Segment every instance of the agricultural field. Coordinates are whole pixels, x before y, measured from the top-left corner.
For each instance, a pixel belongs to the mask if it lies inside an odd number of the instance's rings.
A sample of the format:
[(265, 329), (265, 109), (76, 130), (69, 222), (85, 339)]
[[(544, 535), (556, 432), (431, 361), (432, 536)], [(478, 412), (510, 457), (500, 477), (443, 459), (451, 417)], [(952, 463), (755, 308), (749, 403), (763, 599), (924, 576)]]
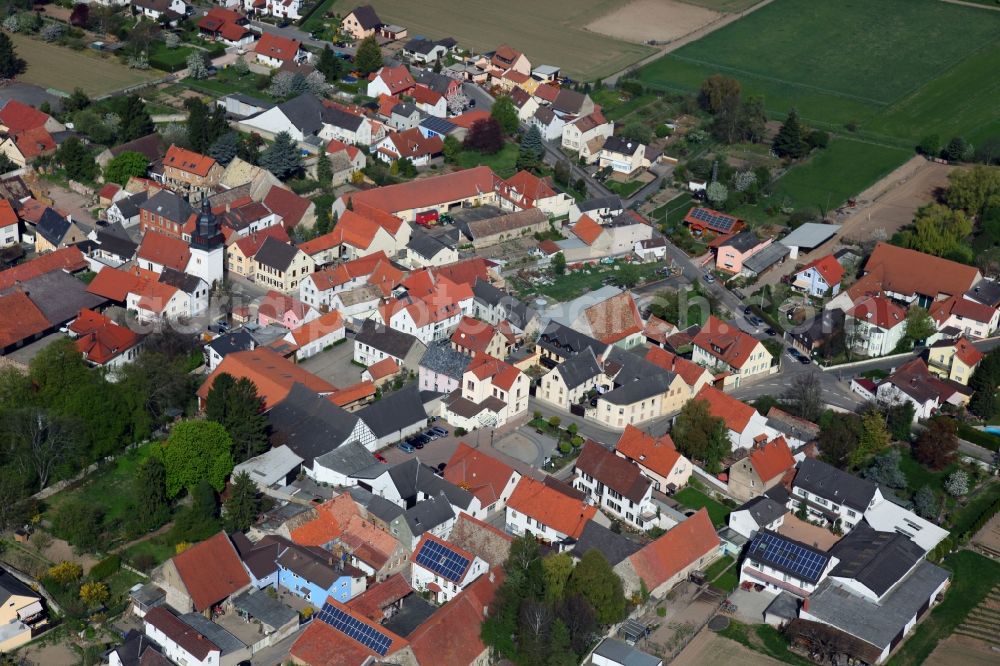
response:
[(79, 86), (89, 95), (102, 95), (153, 79), (161, 75), (157, 72), (134, 70), (120, 64), (116, 60), (104, 58), (91, 50), (77, 51), (68, 48), (46, 43), (17, 34), (9, 34), (19, 56), (28, 63), (28, 70), (18, 78), (23, 81), (69, 93)]
[[(624, 41), (585, 30), (584, 26), (604, 15), (627, 4), (624, 0), (578, 0), (569, 12), (565, 3), (516, 0), (500, 3), (483, 0), (467, 0), (459, 4), (448, 0), (427, 0), (417, 3), (406, 0), (373, 0), (372, 4), (383, 20), (407, 26), (410, 36), (423, 35), (431, 38), (454, 37), (460, 45), (481, 52), (490, 51), (505, 43), (527, 54), (533, 66), (544, 64), (558, 65), (571, 77), (582, 80), (592, 80), (618, 71), (655, 52), (651, 47)], [(346, 0), (337, 0), (331, 10), (344, 15), (358, 3)]]
[(705, 7), (673, 0), (632, 0), (632, 1), (600, 17), (585, 26), (587, 30), (631, 42), (645, 43), (651, 41), (666, 43), (683, 37), (719, 19), (721, 14)]

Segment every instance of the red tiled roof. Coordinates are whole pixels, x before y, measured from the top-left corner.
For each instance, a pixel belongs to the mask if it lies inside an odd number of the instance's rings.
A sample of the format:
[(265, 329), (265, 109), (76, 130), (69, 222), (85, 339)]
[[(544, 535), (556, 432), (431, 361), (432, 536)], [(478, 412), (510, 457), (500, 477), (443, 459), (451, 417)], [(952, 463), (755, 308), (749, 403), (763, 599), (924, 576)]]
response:
[(190, 249), (187, 243), (180, 239), (150, 230), (145, 233), (139, 246), (137, 256), (141, 259), (179, 271), (184, 272), (187, 267), (191, 257)]
[(360, 149), (358, 147), (346, 144), (344, 142), (334, 139), (333, 139), (326, 145), (326, 152), (330, 154), (335, 154), (345, 150), (348, 156), (352, 160), (360, 153)]
[(76, 341), (76, 349), (90, 361), (99, 365), (103, 365), (122, 353), (136, 346), (140, 339), (138, 335), (126, 327), (115, 324), (110, 318), (89, 309), (82, 309), (77, 318), (68, 327), (70, 331), (79, 336)]
[(470, 289), (475, 285), (476, 279), (489, 282), (489, 267), (496, 267), (495, 263), (481, 257), (476, 257), (432, 269), (434, 276), (446, 278), (457, 285), (467, 285)]
[(524, 477), (519, 482), (508, 502), (508, 507), (524, 514), (559, 532), (578, 539), (585, 525), (596, 513), (597, 509), (583, 501), (572, 498), (540, 482)]
[(939, 294), (956, 295), (965, 294), (981, 276), (976, 268), (916, 251), (878, 242), (865, 265), (866, 279), (860, 280), (849, 290), (849, 294), (855, 301), (867, 291), (880, 289), (906, 295), (917, 294), (934, 297)]
[(651, 481), (641, 473), (639, 467), (626, 459), (615, 454), (600, 444), (588, 439), (575, 463), (576, 468), (638, 505), (646, 495), (651, 485)]
[(19, 219), (10, 202), (6, 199), (0, 199), (0, 228), (6, 227), (12, 225), (18, 224)]
[(279, 241), (285, 243), (290, 243), (290, 239), (284, 227), (280, 224), (276, 224), (252, 233), (236, 241), (235, 244), (243, 255), (248, 258), (255, 256), (257, 252), (268, 238), (274, 238)]
[(546, 102), (550, 103), (554, 102), (559, 93), (559, 88), (556, 87), (549, 84), (541, 84), (535, 89), (534, 96)]
[(462, 441), (448, 461), (444, 476), (447, 481), (467, 490), (480, 499), (481, 505), (486, 508), (498, 501), (501, 494), (515, 472), (509, 465), (470, 446)]
[(403, 65), (395, 67), (382, 67), (373, 77), (383, 81), (390, 91), (390, 94), (395, 95), (407, 91), (415, 85), (415, 81), (408, 71)]
[(584, 312), (590, 326), (592, 336), (605, 344), (613, 344), (622, 340), (643, 330), (643, 324), (639, 310), (630, 292), (623, 292), (589, 307)]
[(407, 94), (412, 97), (416, 103), (434, 106), (444, 97), (441, 94), (421, 84), (417, 84), (413, 88), (409, 90)]
[(369, 375), (376, 381), (385, 377), (392, 376), (399, 372), (400, 367), (393, 357), (388, 357), (366, 368)]
[(505, 181), (508, 186), (516, 190), (521, 194), (534, 201), (554, 196), (557, 194), (546, 179), (540, 178), (525, 170), (521, 170)]
[(839, 284), (844, 274), (844, 269), (833, 255), (827, 255), (813, 261), (799, 269), (795, 274), (800, 274), (814, 267), (828, 286), (832, 286)]
[(293, 60), (301, 46), (300, 41), (285, 38), (271, 33), (265, 32), (261, 36), (260, 40), (255, 45), (254, 50), (257, 54), (287, 62)]
[(258, 316), (263, 315), (272, 319), (280, 320), (283, 319), (286, 313), (291, 312), (300, 320), (306, 317), (311, 307), (300, 300), (289, 295), (279, 292), (275, 290), (271, 290), (262, 298), (258, 305)]
[(678, 452), (670, 435), (666, 434), (658, 438), (654, 438), (632, 425), (627, 425), (616, 445), (615, 450), (626, 457), (664, 477), (668, 477), (682, 456)]
[(596, 222), (587, 215), (582, 215), (573, 227), (571, 231), (587, 245), (592, 245), (603, 232), (603, 228)]
[(357, 666), (367, 662), (371, 657), (377, 660), (381, 657), (391, 655), (406, 647), (409, 643), (377, 622), (372, 621), (329, 596), (327, 602), (370, 628), (391, 638), (391, 642), (384, 656), (379, 655), (347, 634), (318, 619), (313, 620), (291, 647), (290, 653), (295, 663), (300, 663), (309, 666)]
[(677, 331), (677, 327), (658, 317), (651, 315), (647, 321), (643, 330), (645, 338), (653, 340), (660, 344), (664, 344), (669, 336)]
[(886, 297), (882, 296), (876, 296), (863, 300), (848, 310), (846, 314), (860, 321), (864, 321), (884, 329), (888, 330), (905, 323), (907, 311)]
[(538, 249), (542, 251), (545, 255), (552, 255), (557, 253), (561, 251), (561, 249), (555, 241), (548, 239), (538, 242)]
[(383, 609), (397, 602), (414, 591), (407, 580), (401, 574), (397, 573), (368, 589), (360, 595), (348, 601), (347, 605), (350, 609), (374, 622), (380, 622), (383, 618)]
[(977, 349), (964, 337), (960, 337), (954, 342), (955, 350), (955, 356), (968, 367), (972, 367), (979, 363), (985, 355)]
[(340, 540), (350, 548), (354, 550), (354, 555), (377, 570), (381, 569), (401, 546), (398, 540), (388, 532), (360, 515), (356, 514), (342, 522), (343, 528)]
[(742, 368), (754, 351), (760, 344), (757, 340), (742, 331), (734, 325), (725, 323), (711, 314), (692, 343), (706, 352), (736, 368)]
[(116, 183), (109, 183), (100, 188), (98, 195), (100, 199), (105, 199), (110, 200), (122, 189), (121, 186)]
[(375, 397), (376, 388), (373, 382), (369, 380), (363, 380), (359, 382), (346, 387), (329, 396), (329, 400), (338, 406), (343, 407), (367, 398)]
[(490, 118), (490, 112), (480, 109), (468, 111), (448, 119), (448, 121), (457, 126), (466, 129), (470, 129), (476, 122)]
[(417, 127), (399, 132), (391, 133), (388, 138), (396, 149), (395, 154), (402, 158), (416, 158), (437, 155), (443, 151), (443, 141), (440, 136), (424, 137)]
[(71, 272), (77, 272), (85, 269), (88, 265), (81, 251), (76, 247), (65, 247), (39, 256), (33, 259), (8, 269), (0, 272), (0, 290), (5, 290), (13, 286), (18, 282), (24, 282), (45, 274), (59, 270)]
[(487, 649), (480, 636), (483, 618), (487, 616), (497, 590), (505, 579), (502, 567), (496, 567), (477, 579), (454, 598), (439, 609), (409, 636), (409, 642), (419, 664), (472, 664)]
[(646, 360), (666, 370), (679, 374), (684, 382), (690, 387), (694, 387), (698, 381), (707, 371), (702, 367), (690, 361), (659, 347), (651, 347), (645, 356)]
[(286, 397), (295, 383), (302, 383), (312, 391), (322, 394), (329, 394), (338, 391), (337, 387), (322, 379), (268, 348), (264, 347), (252, 350), (236, 352), (227, 355), (219, 366), (208, 377), (198, 390), (198, 396), (204, 401), (218, 374), (227, 373), (237, 379), (245, 377), (251, 380), (256, 386), (266, 408), (272, 407)]
[(17, 290), (0, 297), (0, 311), (3, 315), (0, 319), (0, 349), (6, 348), (43, 332), (51, 327), (50, 323), (39, 309), (24, 292)]
[(282, 217), (282, 225), (291, 230), (300, 223), (312, 202), (305, 198), (301, 197), (290, 190), (273, 185), (265, 197), (263, 203), (269, 210)]
[(133, 271), (125, 271), (105, 266), (93, 279), (87, 287), (87, 291), (116, 302), (124, 303), (128, 293), (136, 291), (142, 279)]
[(515, 367), (486, 354), (477, 354), (465, 372), (472, 372), (480, 381), (491, 377), (491, 383), (505, 391), (509, 391), (522, 372)]
[(487, 323), (471, 317), (463, 316), (451, 337), (451, 342), (475, 353), (486, 353), (489, 346), (497, 332), (495, 328)]
[(250, 579), (237, 552), (226, 534), (221, 532), (206, 540), (193, 546), (173, 557), (173, 562), (197, 612), (201, 612), (250, 585)]
[(0, 108), (0, 124), (6, 126), (9, 133), (13, 134), (41, 127), (49, 120), (49, 115), (31, 106), (16, 100), (11, 99)]
[(290, 530), (290, 539), (297, 544), (304, 546), (315, 546), (322, 547), (340, 536), (352, 517), (359, 515), (358, 508), (353, 499), (348, 493), (344, 493), (316, 507), (316, 517)]
[(648, 589), (653, 590), (701, 558), (719, 547), (720, 541), (710, 520), (706, 508), (701, 508), (693, 515), (671, 529), (665, 534), (629, 557), (629, 561), (639, 577), (644, 581)]
[(11, 135), (13, 140), (23, 157), (30, 159), (56, 150), (57, 146), (53, 137), (43, 126), (21, 131)]
[(443, 203), (474, 197), (493, 190), (494, 174), (488, 166), (481, 166), (451, 173), (347, 194), (341, 198), (345, 201), (353, 201), (355, 210), (359, 211), (358, 204), (363, 204), (390, 213), (426, 208)]
[(751, 451), (749, 455), (750, 462), (760, 478), (765, 483), (783, 474), (795, 466), (795, 461), (784, 437), (779, 437)]
[(333, 244), (331, 248), (345, 243), (359, 249), (367, 249), (372, 243), (381, 227), (369, 219), (352, 211), (346, 210), (338, 221), (334, 229), (330, 233), (330, 240)]
[(333, 310), (315, 319), (305, 323), (290, 332), (297, 346), (302, 347), (308, 344), (344, 328), (344, 321), (339, 311)]
[(754, 408), (736, 399), (709, 385), (704, 385), (694, 399), (703, 400), (708, 403), (710, 413), (714, 416), (723, 419), (730, 430), (739, 433), (743, 432), (756, 412)]
[(991, 322), (996, 313), (996, 308), (957, 296), (953, 296), (943, 301), (936, 302), (931, 306), (929, 314), (941, 325), (953, 315), (965, 319), (970, 319), (977, 322), (986, 323)]
[[(186, 652), (201, 661), (205, 661), (211, 652), (221, 652), (221, 648), (171, 612), (166, 607), (161, 606), (150, 609), (144, 617), (144, 621), (157, 629)], [(154, 652), (154, 650), (147, 649), (145, 653)]]
[(171, 167), (185, 172), (194, 174), (200, 177), (206, 177), (209, 173), (212, 167), (217, 164), (216, 160), (210, 157), (174, 145), (170, 145), (163, 160), (164, 167)]

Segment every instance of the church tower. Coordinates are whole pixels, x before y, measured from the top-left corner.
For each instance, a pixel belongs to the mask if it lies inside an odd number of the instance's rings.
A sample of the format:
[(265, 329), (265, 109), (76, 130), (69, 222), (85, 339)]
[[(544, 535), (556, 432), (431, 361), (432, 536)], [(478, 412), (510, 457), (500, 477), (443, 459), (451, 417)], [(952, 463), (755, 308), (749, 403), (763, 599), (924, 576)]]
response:
[(201, 211), (198, 216), (195, 229), (190, 242), (191, 258), (186, 272), (204, 279), (210, 287), (222, 282), (224, 266), (224, 240), (217, 217), (212, 211), (207, 196), (202, 199)]

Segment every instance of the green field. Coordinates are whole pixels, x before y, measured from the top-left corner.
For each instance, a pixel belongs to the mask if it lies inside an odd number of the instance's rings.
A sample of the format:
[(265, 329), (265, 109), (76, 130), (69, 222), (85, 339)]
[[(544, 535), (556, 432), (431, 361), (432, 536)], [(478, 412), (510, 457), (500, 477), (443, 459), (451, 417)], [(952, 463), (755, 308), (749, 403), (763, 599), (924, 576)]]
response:
[(1000, 13), (931, 0), (846, 0), (821, 4), (808, 0), (776, 0), (769, 5), (641, 68), (638, 78), (650, 88), (686, 92), (697, 91), (706, 78), (719, 73), (739, 79), (745, 95), (763, 96), (768, 115), (781, 119), (794, 106), (808, 125), (843, 134), (848, 126), (855, 136), (835, 139), (828, 150), (818, 152), (807, 165), (795, 167), (775, 184), (775, 192), (797, 207), (835, 208), (902, 163), (924, 135), (937, 134), (945, 140), (960, 134), (974, 143), (988, 137), (1000, 136), (1000, 76)]
[(796, 208), (810, 206), (825, 210), (835, 207), (848, 198), (855, 195), (892, 170), (913, 154), (911, 150), (874, 144), (838, 136), (831, 142), (828, 148), (816, 154), (809, 162), (790, 170), (773, 184), (773, 191), (780, 203), (786, 196)]
[(18, 80), (69, 93), (79, 86), (89, 95), (101, 95), (123, 89), (160, 76), (159, 72), (134, 70), (120, 64), (115, 60), (102, 57), (91, 49), (79, 51), (29, 38), (18, 34), (8, 34), (15, 46), (17, 54), (28, 63), (28, 69)]
[[(421, 35), (433, 38), (454, 37), (463, 48), (470, 48), (480, 53), (491, 51), (504, 44), (525, 52), (532, 65), (550, 64), (559, 66), (569, 75), (576, 79), (591, 80), (619, 71), (654, 52), (651, 47), (627, 42), (582, 29), (591, 21), (626, 4), (626, 0), (578, 0), (569, 7), (567, 3), (515, 0), (499, 3), (488, 0), (469, 0), (459, 3), (448, 0), (425, 0), (419, 3), (408, 0), (372, 0), (381, 20), (407, 26), (410, 37)], [(354, 0), (337, 0), (332, 9), (344, 16), (356, 6)]]

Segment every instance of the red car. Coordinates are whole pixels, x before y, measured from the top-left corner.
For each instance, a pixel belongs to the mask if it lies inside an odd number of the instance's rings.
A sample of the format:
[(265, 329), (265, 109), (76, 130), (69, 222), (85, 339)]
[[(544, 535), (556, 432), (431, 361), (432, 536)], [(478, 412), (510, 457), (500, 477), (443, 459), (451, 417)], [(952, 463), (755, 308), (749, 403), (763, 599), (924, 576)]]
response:
[(388, 461), (382, 454), (376, 453), (374, 455), (375, 458), (378, 462), (386, 464)]

